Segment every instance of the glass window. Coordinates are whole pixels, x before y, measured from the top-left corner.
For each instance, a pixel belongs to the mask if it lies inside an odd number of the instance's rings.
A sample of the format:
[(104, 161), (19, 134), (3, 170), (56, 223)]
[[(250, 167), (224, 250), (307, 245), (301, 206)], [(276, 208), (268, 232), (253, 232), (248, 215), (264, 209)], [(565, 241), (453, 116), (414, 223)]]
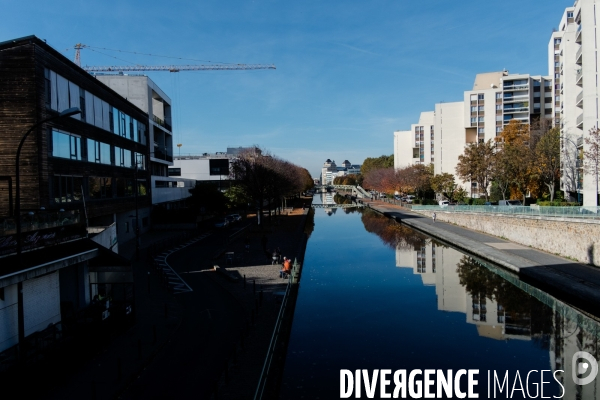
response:
[(109, 198), (113, 197), (112, 186), (112, 178), (108, 177), (88, 177), (88, 196), (92, 199)]
[(139, 137), (138, 124), (137, 120), (132, 118), (132, 140), (139, 142)]
[(471, 118), (471, 123), (473, 123), (477, 122), (477, 121), (476, 117), (472, 117), (474, 118)]
[(477, 107), (476, 106), (472, 106), (471, 108), (471, 112), (475, 112), (477, 109)]
[(479, 106), (478, 109), (479, 112), (484, 111), (484, 106)]
[(137, 163), (137, 168), (141, 170), (145, 170), (146, 168), (146, 160), (144, 155), (140, 153), (135, 152), (134, 154), (135, 160), (136, 165)]
[(75, 160), (81, 160), (81, 138), (77, 136), (69, 134), (56, 131), (52, 130), (52, 155), (55, 157), (65, 158)]
[(133, 181), (132, 179), (122, 178), (118, 178), (116, 179), (117, 191), (117, 197), (126, 197), (133, 196)]
[(110, 165), (111, 163), (111, 149), (109, 144), (108, 144), (90, 139), (87, 139), (88, 155), (88, 162), (100, 163)]
[(484, 98), (484, 94), (478, 94), (478, 100), (483, 100)]
[(122, 136), (123, 136), (130, 139), (131, 137), (131, 117), (125, 114), (124, 117), (124, 127), (125, 129), (123, 133), (122, 131)]
[(82, 187), (83, 178), (75, 176), (68, 176), (54, 175), (52, 181), (52, 190), (55, 203), (64, 203), (81, 201)]

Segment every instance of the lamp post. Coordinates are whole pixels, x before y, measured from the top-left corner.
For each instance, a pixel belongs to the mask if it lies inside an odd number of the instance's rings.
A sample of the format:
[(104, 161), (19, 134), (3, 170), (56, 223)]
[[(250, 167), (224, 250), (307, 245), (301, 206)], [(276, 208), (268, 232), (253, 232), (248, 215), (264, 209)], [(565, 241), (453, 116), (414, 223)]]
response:
[(578, 162), (578, 148), (577, 144), (573, 140), (569, 138), (564, 136), (560, 136), (561, 139), (569, 141), (570, 143), (574, 145), (575, 149), (575, 165), (577, 177), (576, 178), (576, 183), (575, 187), (577, 192), (578, 203), (581, 204), (581, 198), (580, 200), (581, 195), (580, 190), (579, 184), (580, 186), (580, 177), (579, 168), (577, 164)]
[[(24, 143), (29, 134), (37, 127), (44, 123), (61, 118), (68, 117), (81, 113), (80, 109), (76, 107), (67, 109), (55, 116), (47, 118), (34, 124), (25, 134), (22, 138), (17, 149), (15, 165), (15, 184), (16, 188), (15, 197), (15, 209), (14, 213), (16, 221), (17, 251), (17, 261), (20, 268), (22, 265), (22, 252), (21, 223), (20, 200), (20, 173), (19, 169), (20, 163), (20, 153)], [(23, 358), (26, 352), (25, 348), (24, 316), (23, 304), (24, 306), (23, 291), (23, 284), (20, 280), (17, 285), (17, 309), (19, 349), (19, 358)]]
[(70, 108), (63, 111), (56, 116), (50, 117), (38, 122), (31, 127), (22, 138), (17, 149), (15, 167), (15, 184), (16, 188), (15, 199), (15, 215), (17, 228), (16, 232), (17, 240), (17, 256), (19, 264), (21, 263), (22, 244), (21, 233), (20, 199), (20, 173), (19, 169), (20, 159), (20, 153), (24, 143), (29, 134), (37, 127), (44, 123), (61, 118), (69, 117), (81, 113), (81, 110), (77, 107)]

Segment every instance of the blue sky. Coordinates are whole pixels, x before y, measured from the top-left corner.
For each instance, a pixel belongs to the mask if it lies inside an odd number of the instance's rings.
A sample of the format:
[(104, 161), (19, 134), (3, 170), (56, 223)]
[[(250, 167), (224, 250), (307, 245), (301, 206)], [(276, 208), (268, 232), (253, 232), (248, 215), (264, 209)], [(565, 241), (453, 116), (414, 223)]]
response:
[(204, 62), (153, 57), (103, 50), (82, 50), (82, 65), (120, 65), (134, 63), (150, 65), (218, 62), (275, 64), (278, 70), (181, 72), (177, 74), (159, 72), (147, 73), (173, 100), (175, 142), (182, 143), (181, 154), (224, 151), (227, 146), (259, 145), (274, 154), (306, 168), (316, 177), (326, 158), (361, 164), (364, 158), (393, 153), (393, 131), (409, 129), (411, 123), (416, 123), (421, 111), (433, 110), (435, 102), (462, 100), (462, 91), (471, 89), (476, 73), (507, 69), (512, 73), (547, 74), (547, 47), (551, 32), (558, 24), (565, 7), (573, 5), (572, 1), (557, 0), (449, 1), (445, 0), (333, 1), (222, 1), (155, 1), (107, 0), (100, 2), (55, 0), (31, 1), (0, 0), (3, 17), (0, 26), (0, 41), (33, 34), (43, 39), (70, 59), (74, 57), (73, 45), (81, 43), (95, 47), (200, 60)]

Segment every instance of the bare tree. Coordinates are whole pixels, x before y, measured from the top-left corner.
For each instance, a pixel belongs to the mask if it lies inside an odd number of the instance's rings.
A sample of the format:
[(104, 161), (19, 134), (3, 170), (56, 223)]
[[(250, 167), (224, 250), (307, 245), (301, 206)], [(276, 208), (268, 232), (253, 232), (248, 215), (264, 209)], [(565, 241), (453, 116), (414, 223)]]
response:
[(584, 169), (585, 173), (594, 177), (596, 185), (596, 189), (595, 194), (597, 198), (598, 194), (598, 187), (600, 160), (600, 131), (596, 126), (589, 131), (589, 136), (584, 139), (585, 143), (587, 146), (587, 150), (584, 151)]

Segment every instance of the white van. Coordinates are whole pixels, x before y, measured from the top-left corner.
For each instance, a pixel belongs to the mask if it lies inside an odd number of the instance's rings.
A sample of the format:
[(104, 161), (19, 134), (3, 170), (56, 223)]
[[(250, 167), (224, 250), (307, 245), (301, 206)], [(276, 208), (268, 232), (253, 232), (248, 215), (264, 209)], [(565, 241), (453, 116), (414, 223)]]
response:
[(522, 204), (520, 200), (500, 200), (499, 202), (499, 206), (522, 206)]
[(440, 201), (439, 202), (439, 206), (447, 206), (449, 205), (449, 201), (447, 200), (442, 200)]

